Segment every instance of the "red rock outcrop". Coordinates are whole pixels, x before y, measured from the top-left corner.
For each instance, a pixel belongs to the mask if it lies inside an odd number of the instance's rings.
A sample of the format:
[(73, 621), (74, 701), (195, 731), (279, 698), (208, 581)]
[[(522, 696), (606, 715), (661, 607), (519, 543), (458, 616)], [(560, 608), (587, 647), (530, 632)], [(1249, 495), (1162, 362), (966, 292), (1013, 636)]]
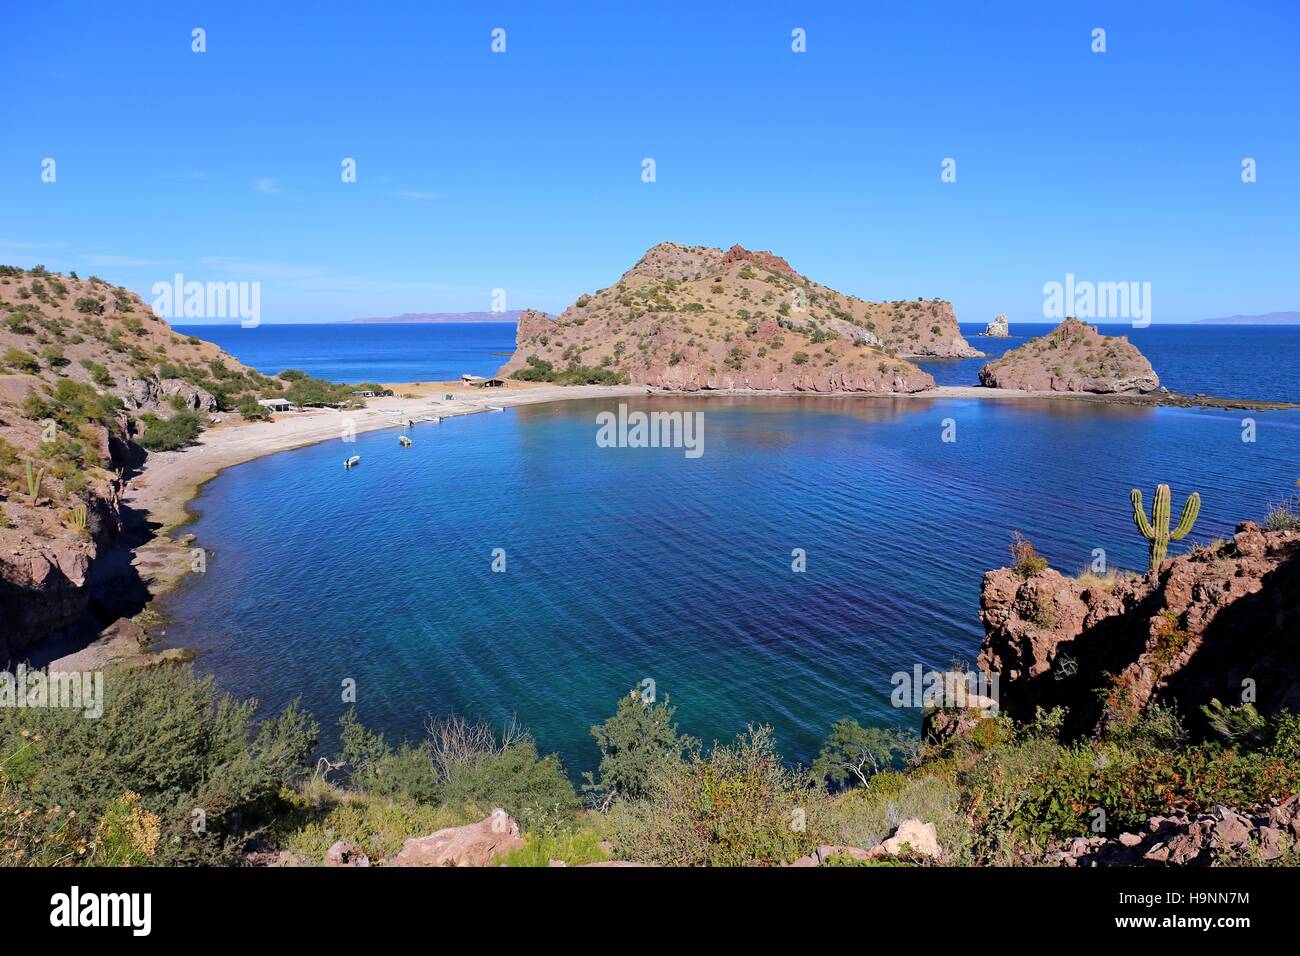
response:
[(738, 244), (734, 244), (723, 257), (722, 264), (727, 265), (739, 261), (746, 261), (751, 262), (768, 271), (782, 273), (796, 279), (798, 275), (785, 259), (767, 251), (760, 251), (756, 252), (748, 250)]
[(1152, 392), (1159, 387), (1159, 379), (1148, 360), (1124, 337), (1103, 336), (1090, 324), (1074, 319), (1067, 319), (1047, 335), (1032, 340), (985, 365), (979, 372), (979, 383), (988, 387), (1037, 391), (1060, 391), (1102, 393)]
[[(1031, 717), (1036, 706), (1069, 708), (1068, 731), (1094, 733), (1108, 721), (1127, 719), (1153, 702), (1175, 702), (1180, 714), (1194, 725), (1201, 719), (1200, 708), (1216, 697), (1226, 704), (1241, 703), (1244, 688), (1251, 690), (1261, 713), (1300, 708), (1300, 531), (1264, 531), (1252, 522), (1243, 522), (1232, 539), (1167, 560), (1146, 575), (1121, 578), (1109, 585), (1076, 581), (1049, 569), (1026, 578), (1008, 567), (984, 574), (980, 615), (986, 632), (977, 663), (987, 673), (999, 673), (1001, 709), (1017, 717)], [(1108, 689), (1099, 701), (1096, 688)]]
[(492, 865), (498, 858), (524, 846), (518, 824), (504, 810), (498, 809), (485, 819), (475, 824), (443, 829), (425, 837), (406, 840), (401, 850), (386, 864), (393, 866), (446, 866), (471, 867)]
[(1180, 811), (1167, 816), (1153, 816), (1139, 832), (1127, 832), (1111, 839), (1099, 836), (1076, 838), (1062, 847), (1046, 852), (1045, 861), (1060, 866), (1074, 867), (1115, 866), (1199, 866), (1240, 864), (1251, 857), (1267, 862), (1281, 859), (1287, 847), (1300, 840), (1300, 794), (1243, 812), (1219, 805), (1208, 812), (1194, 815)]

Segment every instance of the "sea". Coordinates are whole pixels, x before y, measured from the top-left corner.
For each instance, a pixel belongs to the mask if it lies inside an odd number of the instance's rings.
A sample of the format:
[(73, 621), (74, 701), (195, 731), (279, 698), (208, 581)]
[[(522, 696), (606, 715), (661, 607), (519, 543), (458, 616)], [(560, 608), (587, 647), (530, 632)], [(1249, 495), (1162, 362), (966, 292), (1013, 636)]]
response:
[[(207, 567), (162, 600), (171, 644), (196, 650), (195, 666), (237, 697), (256, 697), (267, 714), (297, 698), (321, 720), (327, 753), (351, 688), (360, 719), (392, 740), (419, 739), (429, 718), (455, 713), (499, 723), (517, 719), (574, 774), (594, 768), (600, 756), (590, 732), (633, 687), (672, 701), (681, 730), (705, 741), (729, 740), (750, 725), (771, 725), (788, 760), (810, 762), (835, 719), (917, 729), (921, 711), (892, 704), (897, 675), (975, 661), (982, 634), (978, 613), (981, 575), (1009, 561), (1008, 543), (1018, 530), (1060, 571), (1072, 575), (1103, 557), (1110, 568), (1144, 569), (1147, 546), (1132, 524), (1128, 491), (1171, 484), (1176, 514), (1188, 492), (1199, 491), (1204, 504), (1191, 536), (1170, 552), (1232, 534), (1235, 524), (1295, 495), (1300, 471), (1300, 412), (1157, 408), (1015, 400), (685, 396), (567, 401), (415, 425), (407, 449), (389, 429), (273, 455), (229, 469), (207, 484), (191, 509)], [(493, 372), (514, 345), (510, 325), (189, 327), (267, 374), (291, 367), (336, 380), (417, 381)], [(1300, 402), (1300, 327), (1185, 326), (1109, 329), (1136, 342), (1171, 390)], [(597, 417), (622, 403), (630, 410), (702, 414), (703, 455), (688, 457), (681, 448), (601, 447)], [(941, 384), (974, 384), (982, 359), (922, 363)], [(986, 339), (964, 325), (970, 343), (994, 356), (1050, 326), (1011, 326), (1015, 339)], [(351, 454), (362, 455), (359, 468), (341, 468)]]

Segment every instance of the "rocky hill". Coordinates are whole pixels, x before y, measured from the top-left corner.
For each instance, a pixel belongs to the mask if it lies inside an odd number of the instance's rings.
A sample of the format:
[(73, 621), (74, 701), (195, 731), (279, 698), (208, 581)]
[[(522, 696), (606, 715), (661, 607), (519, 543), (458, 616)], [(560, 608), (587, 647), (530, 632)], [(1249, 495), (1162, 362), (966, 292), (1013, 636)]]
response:
[(779, 256), (735, 246), (728, 250), (663, 243), (652, 248), (612, 286), (581, 297), (556, 318), (527, 310), (519, 319), (516, 353), (500, 372), (503, 376), (563, 382), (624, 382), (685, 391), (705, 389), (767, 389), (793, 391), (914, 392), (934, 386), (932, 378), (905, 360), (909, 357), (968, 357), (980, 355), (962, 337), (950, 304), (939, 300), (873, 303), (842, 294), (803, 277)]
[(986, 631), (978, 661), (984, 671), (1000, 673), (1002, 707), (1013, 716), (1032, 717), (1036, 708), (1067, 707), (1073, 734), (1096, 734), (1112, 723), (1128, 720), (1154, 703), (1172, 704), (1190, 725), (1208, 720), (1201, 708), (1217, 699), (1227, 706), (1240, 705), (1247, 690), (1261, 714), (1300, 707), (1300, 530), (1265, 531), (1252, 522), (1243, 522), (1233, 537), (1168, 560), (1144, 576), (1075, 580), (1047, 568), (1030, 574), (1009, 567), (989, 572), (983, 578), (980, 615)]
[(180, 412), (191, 413), (184, 428), (197, 428), (211, 411), (233, 407), (248, 389), (277, 388), (278, 384), (241, 365), (214, 345), (177, 334), (134, 293), (93, 278), (0, 266), (0, 602), (7, 618), (0, 634), (0, 665), (52, 633), (76, 622), (87, 611), (87, 574), (98, 552), (111, 543), (123, 527), (118, 498), (123, 471), (145, 454), (135, 442), (153, 427), (162, 436)]
[(1042, 391), (1059, 391), (1100, 393), (1151, 392), (1159, 387), (1159, 379), (1148, 360), (1124, 337), (1103, 336), (1088, 323), (1070, 317), (1048, 334), (1032, 340), (985, 365), (979, 372), (979, 383), (988, 387)]

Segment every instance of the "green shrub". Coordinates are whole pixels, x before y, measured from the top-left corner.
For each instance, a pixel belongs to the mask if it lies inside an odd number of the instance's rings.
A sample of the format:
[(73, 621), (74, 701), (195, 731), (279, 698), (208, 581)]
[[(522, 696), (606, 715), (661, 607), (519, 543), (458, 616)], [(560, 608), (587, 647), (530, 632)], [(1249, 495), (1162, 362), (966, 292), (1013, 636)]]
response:
[(264, 421), (272, 418), (272, 414), (268, 408), (259, 404), (256, 398), (250, 395), (240, 399), (236, 406), (238, 413), (246, 420)]
[(191, 412), (178, 412), (168, 419), (161, 419), (151, 413), (142, 417), (147, 429), (136, 440), (137, 444), (151, 451), (166, 451), (180, 449), (190, 444), (199, 435), (200, 427), (198, 416)]
[(1039, 556), (1031, 543), (1017, 530), (1013, 532), (1013, 539), (1009, 547), (1012, 557), (1012, 569), (1020, 576), (1027, 579), (1036, 575), (1047, 568), (1048, 563), (1046, 559)]
[(381, 734), (370, 732), (350, 710), (341, 720), (341, 752), (335, 763), (347, 772), (352, 786), (362, 791), (469, 810), (479, 818), (497, 807), (507, 810), (525, 829), (564, 830), (578, 806), (577, 795), (557, 755), (540, 756), (532, 738), (523, 730), (510, 724), (498, 736), (490, 725), (452, 716), (431, 723), (429, 737), (415, 744), (404, 742), (397, 748), (390, 747)]
[(595, 782), (588, 773), (588, 785), (584, 788), (606, 807), (615, 799), (634, 800), (648, 798), (659, 783), (680, 764), (687, 741), (681, 739), (673, 722), (674, 710), (666, 699), (661, 703), (647, 703), (635, 690), (620, 699), (615, 714), (603, 723), (590, 728), (602, 754), (598, 770), (599, 781)]
[(34, 375), (40, 371), (40, 365), (36, 357), (18, 348), (11, 347), (4, 354), (2, 363), (15, 371)]
[(920, 739), (915, 735), (887, 728), (864, 728), (856, 720), (846, 719), (834, 723), (830, 734), (824, 743), (812, 767), (812, 774), (819, 781), (827, 781), (835, 785), (863, 786), (877, 773), (892, 768), (897, 762), (914, 760), (920, 749)]
[(715, 745), (707, 757), (694, 745), (687, 759), (667, 776), (650, 799), (618, 803), (609, 814), (610, 838), (617, 858), (662, 865), (710, 865), (733, 866), (773, 865), (805, 855), (828, 840), (828, 799), (807, 773), (785, 767), (775, 749), (770, 728), (762, 727), (742, 733), (733, 745)]
[(599, 831), (588, 825), (573, 832), (552, 835), (524, 834), (525, 846), (505, 856), (500, 862), (507, 867), (547, 867), (552, 860), (559, 860), (570, 866), (575, 866), (607, 860), (608, 856), (601, 847), (602, 836)]
[(868, 786), (847, 791), (831, 811), (831, 824), (834, 830), (834, 843), (869, 849), (891, 836), (901, 822), (911, 817), (935, 824), (938, 841), (952, 863), (962, 865), (971, 862), (971, 850), (975, 838), (966, 820), (960, 789), (950, 776), (931, 773), (904, 774), (886, 770), (872, 778)]
[(10, 813), (0, 814), (0, 865), (36, 861), (45, 853), (39, 838), (53, 832), (61, 846), (74, 849), (67, 863), (90, 858), (74, 850), (94, 846), (99, 820), (107, 818), (110, 831), (132, 815), (133, 793), (141, 812), (157, 816), (161, 834), (154, 863), (229, 862), (243, 845), (247, 828), (284, 783), (296, 779), (316, 742), (317, 726), (294, 705), (255, 727), (256, 702), (217, 695), (210, 678), (197, 678), (189, 667), (160, 667), (144, 670), (108, 670), (103, 677), (103, 714), (88, 720), (82, 710), (66, 707), (0, 708), (0, 790), (8, 796), (3, 805), (30, 820), (50, 821), (41, 833), (15, 825)]
[(440, 790), (441, 801), (452, 806), (477, 806), (485, 810), (501, 807), (511, 814), (525, 830), (562, 831), (579, 805), (578, 797), (557, 755), (540, 756), (534, 741), (527, 736), (510, 743), (504, 750), (469, 761), (452, 765)]

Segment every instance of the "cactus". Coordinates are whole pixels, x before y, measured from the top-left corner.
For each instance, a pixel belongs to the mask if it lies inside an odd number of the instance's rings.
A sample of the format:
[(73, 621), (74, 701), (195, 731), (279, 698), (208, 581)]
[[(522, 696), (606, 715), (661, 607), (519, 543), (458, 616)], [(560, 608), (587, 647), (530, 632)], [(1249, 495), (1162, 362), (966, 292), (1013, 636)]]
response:
[(1150, 542), (1150, 570), (1156, 570), (1166, 557), (1168, 542), (1182, 540), (1191, 530), (1200, 510), (1200, 495), (1195, 492), (1189, 495), (1184, 505), (1178, 525), (1171, 532), (1169, 526), (1171, 511), (1171, 493), (1168, 485), (1160, 484), (1156, 488), (1151, 519), (1146, 518), (1142, 492), (1136, 488), (1131, 491), (1134, 521), (1139, 530)]
[(68, 513), (68, 520), (72, 527), (84, 533), (87, 531), (88, 510), (85, 504), (77, 504)]
[(25, 461), (25, 474), (29, 497), (35, 500), (39, 494), (45, 471), (43, 468), (39, 469), (34, 469), (30, 459)]

